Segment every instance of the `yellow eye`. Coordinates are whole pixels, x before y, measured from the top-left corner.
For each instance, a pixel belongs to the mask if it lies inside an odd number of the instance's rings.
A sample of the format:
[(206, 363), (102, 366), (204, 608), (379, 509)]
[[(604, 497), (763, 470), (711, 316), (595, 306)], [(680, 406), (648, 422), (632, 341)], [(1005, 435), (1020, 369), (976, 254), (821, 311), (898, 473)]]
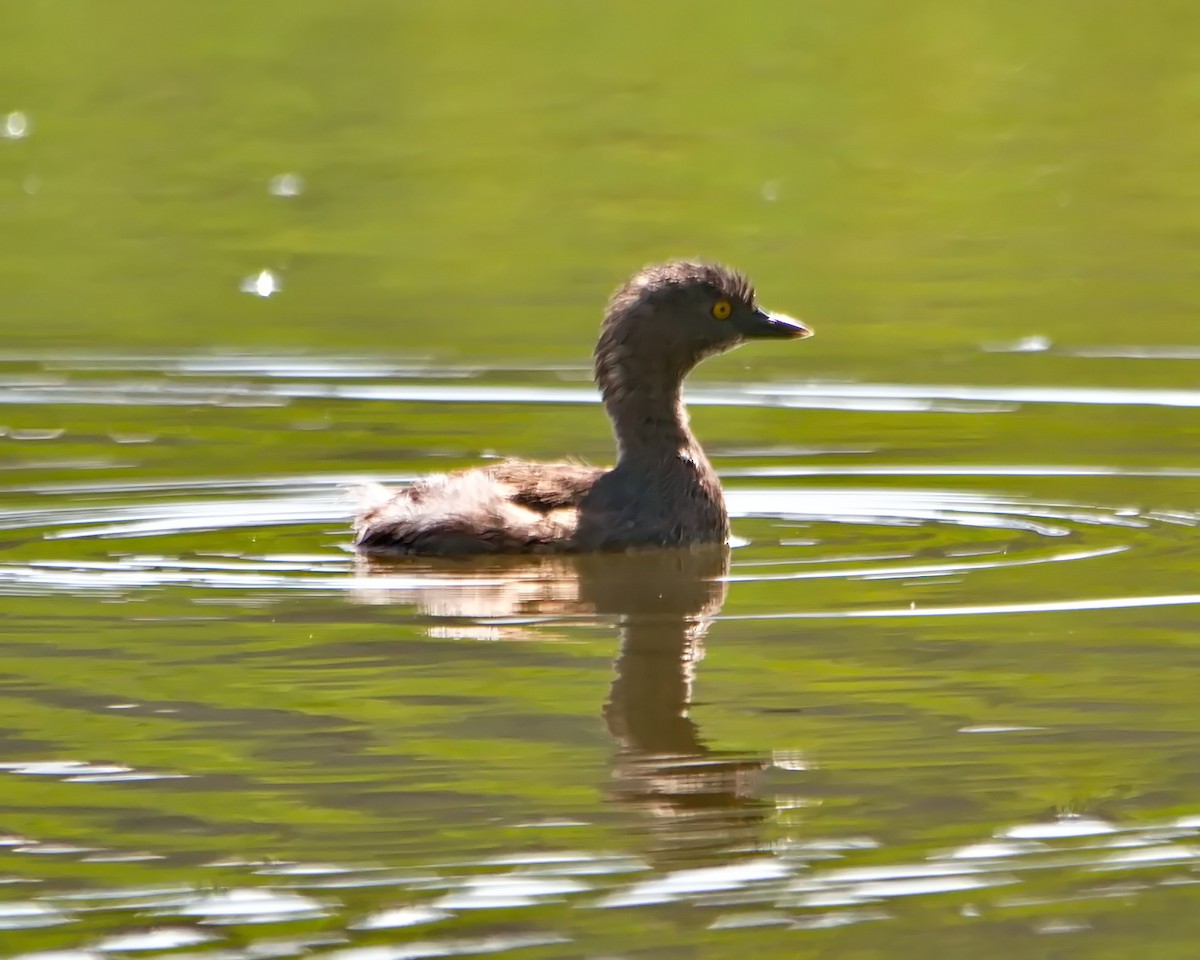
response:
[(723, 321), (728, 319), (732, 312), (732, 306), (729, 300), (725, 299), (720, 299), (715, 302), (712, 308), (712, 315), (715, 319)]

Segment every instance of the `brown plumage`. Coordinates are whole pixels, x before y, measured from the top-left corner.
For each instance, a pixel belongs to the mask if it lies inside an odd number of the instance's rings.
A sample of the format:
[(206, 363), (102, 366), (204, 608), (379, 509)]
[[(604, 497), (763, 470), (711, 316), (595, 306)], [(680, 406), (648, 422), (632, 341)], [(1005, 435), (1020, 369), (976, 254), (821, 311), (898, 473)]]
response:
[(730, 531), (719, 480), (690, 429), (681, 394), (682, 380), (697, 362), (754, 338), (799, 338), (811, 331), (791, 318), (766, 312), (758, 306), (753, 288), (744, 275), (712, 263), (673, 262), (645, 268), (619, 288), (609, 301), (594, 355), (596, 381), (616, 436), (618, 460), (611, 470), (572, 463), (534, 463), (516, 460), (421, 479), (398, 493), (370, 487), (354, 523), (357, 547), (362, 551), (402, 554), (447, 555), (487, 553), (578, 552), (724, 542)]

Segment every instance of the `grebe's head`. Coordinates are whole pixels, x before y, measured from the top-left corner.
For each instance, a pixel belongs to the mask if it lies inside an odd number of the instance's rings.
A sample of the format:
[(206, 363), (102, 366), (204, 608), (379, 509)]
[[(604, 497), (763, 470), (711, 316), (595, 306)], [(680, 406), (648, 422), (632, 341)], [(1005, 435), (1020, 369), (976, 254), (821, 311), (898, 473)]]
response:
[(678, 382), (703, 358), (731, 349), (749, 339), (796, 339), (811, 336), (811, 329), (789, 316), (768, 311), (758, 304), (753, 286), (743, 274), (714, 263), (674, 261), (642, 269), (617, 290), (609, 301), (595, 353), (596, 379), (605, 395), (619, 386), (634, 391), (639, 383), (665, 380)]

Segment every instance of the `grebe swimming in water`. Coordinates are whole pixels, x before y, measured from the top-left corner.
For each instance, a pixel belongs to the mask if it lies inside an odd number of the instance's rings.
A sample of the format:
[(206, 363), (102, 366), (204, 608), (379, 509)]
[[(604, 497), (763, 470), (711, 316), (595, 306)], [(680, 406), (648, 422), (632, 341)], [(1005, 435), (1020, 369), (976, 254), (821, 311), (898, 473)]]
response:
[(617, 463), (611, 470), (567, 462), (547, 463), (507, 460), (488, 466), (426, 477), (399, 491), (369, 487), (354, 522), (356, 548), (370, 553), (436, 555), (602, 551), (722, 543), (729, 538), (729, 521), (719, 480), (691, 430), (681, 392), (683, 380), (697, 363), (753, 339), (793, 339), (811, 336), (809, 328), (794, 319), (761, 309), (750, 281), (736, 271), (708, 263), (672, 262), (644, 268), (617, 290), (608, 303), (594, 355), (595, 378), (616, 439)]

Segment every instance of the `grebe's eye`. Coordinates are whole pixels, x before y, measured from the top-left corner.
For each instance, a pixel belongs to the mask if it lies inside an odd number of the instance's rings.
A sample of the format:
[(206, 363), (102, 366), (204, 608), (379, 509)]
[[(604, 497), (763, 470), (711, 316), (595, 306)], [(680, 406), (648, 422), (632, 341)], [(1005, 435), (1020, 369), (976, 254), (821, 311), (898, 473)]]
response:
[(719, 299), (714, 304), (711, 311), (712, 315), (715, 319), (723, 321), (728, 319), (731, 315), (732, 311), (732, 303), (727, 299)]

